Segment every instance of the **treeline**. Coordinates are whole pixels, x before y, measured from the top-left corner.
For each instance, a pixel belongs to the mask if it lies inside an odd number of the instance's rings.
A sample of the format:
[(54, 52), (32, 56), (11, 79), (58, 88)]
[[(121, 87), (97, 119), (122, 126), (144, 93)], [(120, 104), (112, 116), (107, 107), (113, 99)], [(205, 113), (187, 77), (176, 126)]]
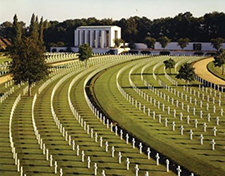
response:
[[(122, 27), (122, 38), (124, 41), (132, 43), (137, 42), (144, 42), (145, 37), (151, 37), (157, 40), (163, 36), (167, 36), (171, 41), (177, 41), (181, 38), (187, 38), (191, 41), (207, 42), (214, 38), (221, 38), (225, 39), (225, 13), (219, 12), (208, 13), (201, 17), (195, 17), (189, 12), (181, 13), (172, 18), (172, 17), (163, 18), (151, 20), (145, 17), (141, 17), (135, 16), (127, 19), (123, 18), (119, 20), (105, 19), (100, 20), (95, 18), (80, 19), (76, 19), (66, 20), (62, 22), (54, 21), (43, 21), (44, 37), (44, 42), (47, 48), (51, 46), (74, 46), (74, 31), (78, 26), (95, 25), (116, 25)], [(5, 38), (11, 38), (12, 23), (9, 22), (5, 22), (0, 25), (0, 37)], [(23, 30), (27, 30), (27, 28), (23, 22), (19, 22), (23, 29)]]

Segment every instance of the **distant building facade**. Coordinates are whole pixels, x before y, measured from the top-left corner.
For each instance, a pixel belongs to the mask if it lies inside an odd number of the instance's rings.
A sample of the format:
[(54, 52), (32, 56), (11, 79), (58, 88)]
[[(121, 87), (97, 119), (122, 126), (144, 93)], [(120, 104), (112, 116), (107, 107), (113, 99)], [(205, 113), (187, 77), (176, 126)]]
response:
[(77, 28), (74, 33), (74, 43), (77, 48), (81, 45), (85, 43), (90, 44), (88, 45), (92, 48), (100, 48), (102, 49), (107, 48), (114, 47), (115, 43), (115, 39), (120, 39), (121, 37), (121, 28), (117, 26), (81, 26)]

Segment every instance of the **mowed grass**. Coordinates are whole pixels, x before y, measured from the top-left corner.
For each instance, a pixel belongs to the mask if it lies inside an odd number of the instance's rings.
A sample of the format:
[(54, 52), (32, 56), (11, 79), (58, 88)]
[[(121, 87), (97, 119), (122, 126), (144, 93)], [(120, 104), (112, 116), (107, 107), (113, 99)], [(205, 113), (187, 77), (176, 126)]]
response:
[(210, 62), (207, 66), (208, 70), (213, 74), (218, 77), (224, 80), (225, 80), (225, 75), (222, 74), (222, 71), (220, 67), (215, 67), (213, 62)]
[[(169, 115), (141, 98), (131, 87), (128, 81), (128, 75), (129, 69), (121, 74), (120, 83), (123, 88), (127, 92), (140, 102), (156, 112), (156, 120), (153, 119), (135, 108), (125, 100), (117, 89), (116, 84), (116, 75), (120, 68), (126, 65), (126, 64), (106, 70), (108, 71), (100, 76), (95, 85), (95, 90), (98, 100), (103, 107), (110, 115), (114, 119), (122, 126), (135, 135), (140, 139), (176, 161), (195, 173), (202, 175), (221, 175), (225, 174), (223, 165), (225, 161), (223, 160), (224, 152), (223, 128), (224, 122), (221, 117), (221, 125), (216, 127), (220, 132), (215, 138), (212, 134), (212, 127), (215, 126), (215, 118), (218, 114), (213, 115), (211, 122), (207, 122), (208, 127), (207, 132), (203, 132), (203, 122), (206, 122), (206, 118), (204, 115), (204, 119), (200, 119), (198, 113), (195, 117), (191, 115), (191, 122), (189, 125), (185, 123), (187, 113), (179, 107), (177, 113), (182, 112), (184, 113), (183, 121), (179, 121), (179, 114), (175, 119), (172, 114)], [(170, 103), (164, 101), (159, 97), (144, 87), (143, 83), (140, 79), (140, 70), (138, 70), (131, 76), (136, 85), (140, 87), (144, 91), (156, 99), (164, 103), (165, 105)], [(170, 93), (157, 84), (152, 75), (152, 66), (150, 66), (144, 74), (144, 78), (149, 82), (168, 95)], [(162, 66), (156, 70), (157, 78), (168, 84), (170, 84), (163, 74), (163, 69)], [(157, 119), (159, 114), (161, 114), (164, 120), (165, 116), (169, 119), (169, 123), (168, 127), (164, 127), (164, 121), (160, 124)], [(218, 142), (217, 149), (214, 151), (211, 150), (210, 141), (213, 138)], [(200, 146), (199, 134), (204, 134), (205, 138), (205, 144)], [(194, 130), (194, 140), (189, 140), (188, 131), (190, 129)], [(194, 129), (193, 119), (199, 119), (198, 129)], [(172, 131), (171, 121), (176, 121), (176, 132)], [(185, 130), (184, 135), (180, 135), (180, 125), (184, 125)], [(183, 87), (174, 87), (182, 92)], [(130, 68), (138, 64), (138, 62), (134, 62)], [(199, 88), (191, 87), (196, 90)], [(150, 58), (148, 62), (152, 62)], [(212, 113), (212, 109), (208, 112)], [(144, 65), (148, 63), (147, 62), (142, 64)], [(172, 93), (170, 96), (174, 96)], [(201, 108), (197, 108), (197, 111)], [(205, 113), (205, 108), (203, 108), (203, 109)], [(173, 107), (170, 105), (172, 110)]]
[(7, 61), (11, 61), (12, 59), (7, 56), (1, 56), (0, 54), (0, 64)]
[[(58, 167), (63, 169), (64, 175), (93, 175), (94, 171), (94, 163), (98, 163), (98, 176), (104, 169), (107, 175), (135, 175), (135, 164), (138, 164), (140, 169), (139, 174), (143, 176), (147, 170), (150, 175), (162, 176), (167, 175), (174, 175), (173, 171), (167, 172), (165, 166), (159, 165), (158, 167), (153, 159), (148, 160), (146, 154), (140, 154), (137, 148), (133, 149), (131, 145), (122, 140), (112, 132), (101, 122), (97, 119), (88, 106), (84, 97), (84, 89), (83, 85), (86, 78), (89, 74), (100, 67), (104, 67), (104, 64), (100, 65), (75, 73), (60, 85), (55, 94), (53, 102), (53, 106), (57, 116), (72, 138), (80, 147), (80, 153), (79, 157), (61, 134), (53, 119), (51, 112), (50, 101), (52, 91), (55, 86), (62, 77), (71, 72), (69, 71), (48, 85), (38, 97), (35, 107), (35, 120), (40, 134), (54, 160), (58, 162)], [(174, 96), (174, 95), (163, 89), (152, 76), (152, 68), (157, 62), (167, 58), (158, 58), (145, 59), (122, 64), (105, 70), (96, 81), (94, 89), (100, 103), (110, 116), (114, 119), (123, 127), (132, 134), (160, 152), (172, 158), (192, 171), (197, 173), (207, 172), (215, 175), (224, 174), (223, 165), (225, 161), (222, 159), (224, 142), (223, 137), (224, 129), (223, 131), (224, 120), (221, 118), (221, 125), (217, 127), (219, 135), (215, 138), (217, 144), (216, 151), (211, 151), (209, 141), (212, 137), (212, 127), (215, 126), (214, 114), (211, 122), (207, 124), (209, 129), (204, 134), (207, 145), (200, 146), (198, 137), (202, 132), (202, 124), (205, 119), (199, 119), (199, 127), (194, 130), (194, 140), (190, 141), (188, 138), (188, 130), (193, 128), (193, 119), (198, 117), (191, 117), (191, 124), (186, 125), (178, 117), (174, 118), (142, 99), (131, 87), (128, 80), (128, 74), (131, 68), (138, 65), (131, 76), (134, 83), (144, 91), (156, 99), (165, 103), (165, 105), (171, 104), (163, 100), (151, 91), (147, 90), (140, 78), (140, 74), (142, 67), (154, 59), (155, 63), (146, 68), (144, 75), (144, 79), (151, 83), (164, 93)], [(46, 176), (54, 174), (54, 167), (50, 167), (38, 144), (32, 127), (31, 110), (31, 105), (33, 97), (24, 96), (16, 109), (13, 119), (13, 132), (15, 145), (25, 172), (28, 175), (41, 175)], [(14, 164), (11, 151), (8, 132), (9, 116), (13, 102), (22, 88), (16, 87), (16, 92), (0, 105), (1, 109), (0, 121), (2, 130), (0, 144), (0, 172), (4, 175), (19, 175)], [(127, 102), (117, 89), (115, 79), (117, 73), (121, 68), (130, 63), (130, 67), (121, 74), (119, 81), (124, 90), (140, 102), (156, 112), (156, 118), (155, 120), (143, 113)], [(81, 73), (82, 75), (74, 84), (70, 95), (74, 106), (77, 111), (86, 122), (98, 135), (98, 141), (91, 137), (77, 121), (71, 111), (68, 102), (68, 88), (73, 78)], [(169, 119), (169, 124), (173, 120), (177, 123), (177, 128), (175, 132), (171, 130), (171, 125), (164, 127), (163, 123), (159, 124), (157, 119), (159, 114)], [(163, 76), (163, 65), (161, 65), (155, 70), (157, 78), (170, 85), (170, 82)], [(179, 132), (179, 125), (184, 124), (185, 133), (182, 137)], [(87, 156), (91, 156), (91, 168), (87, 169)], [(130, 158), (130, 171), (126, 170), (126, 158)], [(122, 152), (122, 163), (118, 164), (118, 151)], [(85, 150), (85, 161), (81, 163), (81, 151)], [(115, 146), (115, 157), (111, 157), (111, 147)], [(109, 144), (109, 151), (105, 152), (105, 143), (107, 140)], [(99, 139), (100, 135), (103, 139), (103, 147), (99, 146)], [(38, 88), (42, 83), (38, 83), (32, 93), (36, 93)], [(1, 86), (2, 90), (7, 90), (2, 84)], [(184, 92), (182, 87), (175, 87)], [(59, 73), (66, 69), (65, 65)], [(184, 111), (184, 120), (187, 115)], [(183, 111), (179, 107), (178, 112)], [(179, 62), (179, 58), (174, 59)], [(209, 112), (212, 113), (212, 107)]]

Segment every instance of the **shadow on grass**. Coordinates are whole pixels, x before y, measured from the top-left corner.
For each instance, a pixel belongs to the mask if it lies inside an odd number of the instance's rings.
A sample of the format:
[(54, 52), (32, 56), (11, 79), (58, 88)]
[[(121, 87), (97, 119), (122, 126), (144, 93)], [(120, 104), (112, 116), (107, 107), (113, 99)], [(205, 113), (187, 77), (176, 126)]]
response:
[[(138, 89), (147, 90), (148, 88), (144, 86), (137, 86)], [(125, 89), (133, 89), (133, 87), (131, 86), (125, 86), (121, 88)], [(160, 89), (165, 89), (165, 88), (160, 86), (157, 86), (153, 88)]]

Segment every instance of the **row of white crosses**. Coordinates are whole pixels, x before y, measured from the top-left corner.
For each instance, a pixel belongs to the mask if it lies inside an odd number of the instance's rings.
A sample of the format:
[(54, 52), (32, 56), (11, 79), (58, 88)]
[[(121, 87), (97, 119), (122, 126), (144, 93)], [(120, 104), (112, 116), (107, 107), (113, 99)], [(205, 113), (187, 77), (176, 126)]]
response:
[[(134, 105), (138, 109), (137, 104), (139, 104), (139, 111), (140, 109), (142, 112), (142, 108), (143, 106), (143, 113), (146, 113), (145, 109), (145, 105), (144, 104), (142, 107), (141, 103), (136, 102), (138, 101), (136, 100), (126, 93), (121, 87), (118, 82), (118, 80), (117, 82), (117, 86), (122, 95), (131, 103), (132, 101), (132, 105)], [(118, 72), (117, 76), (117, 81), (118, 79), (119, 75), (123, 69), (124, 70), (127, 69), (128, 65), (127, 67), (124, 67)], [(212, 150), (216, 149), (215, 148), (214, 145), (215, 147), (215, 142), (213, 139), (212, 141), (214, 141), (214, 142), (211, 142), (212, 146)], [(175, 131), (175, 127), (176, 125), (174, 121), (172, 124), (172, 130)], [(165, 125), (166, 127), (168, 123), (168, 119), (166, 117), (165, 119)], [(184, 130), (183, 126), (181, 126), (181, 135), (183, 135), (183, 132)], [(156, 114), (154, 110), (153, 113), (153, 119), (155, 119)], [(187, 124), (189, 124), (190, 119), (188, 115), (187, 120)], [(148, 116), (150, 116), (150, 108), (148, 108)], [(161, 115), (159, 115), (159, 123), (161, 123)], [(131, 84), (132, 86), (134, 86), (136, 91), (136, 87), (133, 83), (133, 85), (132, 84), (132, 81)], [(174, 117), (176, 117), (176, 111), (174, 111)], [(217, 118), (217, 125), (219, 121), (219, 118)], [(182, 115), (181, 113), (180, 118), (182, 121)], [(195, 121), (195, 127), (196, 125), (196, 119)], [(130, 71), (129, 76), (131, 73)], [(141, 92), (139, 91), (138, 91), (136, 92)], [(155, 102), (154, 105), (156, 105)]]
[(0, 103), (3, 103), (13, 92), (14, 94), (15, 89), (16, 88), (12, 87), (10, 89), (5, 92), (4, 93), (0, 98)]
[[(144, 66), (141, 71), (141, 80), (144, 81), (143, 76), (144, 70), (151, 65), (155, 63), (153, 62), (151, 62), (151, 63)], [(193, 91), (194, 95), (195, 97), (196, 95), (195, 89), (194, 92), (191, 87), (190, 89), (190, 93), (191, 95)], [(218, 96), (220, 100), (221, 98), (221, 93), (218, 92)], [(204, 100), (204, 95), (200, 96), (202, 97), (202, 100)], [(210, 90), (210, 96), (212, 94), (212, 90)], [(200, 95), (198, 92), (198, 97), (199, 99)], [(214, 96), (216, 96), (216, 92), (215, 91)], [(208, 101), (209, 101), (208, 95), (207, 97)], [(162, 85), (160, 82), (161, 82), (160, 80), (159, 84)], [(188, 86), (187, 88), (187, 93), (188, 91)], [(207, 92), (207, 87), (206, 89), (206, 94)], [(195, 59), (193, 60), (192, 58), (193, 61), (197, 59)], [(153, 71), (154, 73), (154, 68)], [(204, 93), (204, 88), (203, 91)]]
[(57, 62), (70, 59), (74, 59), (78, 58), (78, 57), (77, 53), (53, 53), (55, 54), (51, 53), (47, 53), (45, 54), (46, 56), (46, 62), (49, 63)]
[(5, 61), (7, 62), (2, 62), (0, 65), (0, 76), (2, 76), (9, 73), (9, 67), (11, 63), (10, 61)]
[[(215, 144), (216, 144), (214, 139), (213, 138), (211, 142), (212, 146), (212, 150), (215, 150)], [(213, 131), (214, 136), (216, 136), (217, 129), (215, 126), (212, 131)], [(183, 135), (184, 128), (182, 124), (180, 128), (181, 132), (181, 135)], [(176, 126), (175, 122), (172, 122), (172, 128), (174, 132), (175, 130), (175, 126)], [(198, 122), (196, 118), (194, 122), (195, 124), (195, 128), (197, 128), (197, 127)], [(201, 144), (203, 144), (203, 140), (204, 138), (202, 137), (203, 135), (200, 136)], [(208, 112), (207, 118), (208, 116), (208, 122), (210, 122), (210, 118), (211, 116)], [(217, 117), (216, 120), (216, 124), (219, 125), (219, 117)], [(187, 120), (187, 124), (189, 124), (190, 118), (188, 115)], [(133, 82), (129, 79), (132, 86), (136, 87)], [(200, 111), (200, 118), (202, 118), (203, 113), (204, 112)], [(165, 118), (165, 126), (167, 126), (167, 122), (168, 122), (167, 118)], [(206, 123), (204, 123), (204, 132), (206, 132)], [(161, 123), (161, 115), (159, 115), (159, 123)], [(182, 111), (180, 115), (180, 119), (182, 122)], [(191, 130), (190, 134), (191, 134), (190, 138), (192, 138), (193, 133)], [(223, 109), (221, 109), (221, 116), (223, 116)], [(145, 106), (143, 106), (143, 112), (145, 112)], [(153, 113), (153, 118), (155, 117), (155, 113)], [(141, 110), (141, 106), (139, 106), (139, 110)], [(193, 111), (193, 115), (195, 115), (195, 111)], [(176, 113), (174, 113), (174, 118), (176, 115)], [(132, 72), (130, 72), (129, 75), (130, 76)], [(150, 111), (148, 109), (148, 115)], [(163, 110), (164, 112), (164, 107), (162, 108)], [(195, 110), (195, 109), (196, 108), (192, 109)], [(148, 87), (150, 87), (149, 85)], [(187, 87), (186, 89), (188, 89)], [(185, 90), (185, 87), (184, 88)], [(154, 91), (154, 88), (153, 89)]]
[[(53, 155), (51, 155), (49, 150), (41, 137), (41, 136), (37, 128), (37, 126), (35, 120), (34, 111), (35, 105), (37, 98), (37, 94), (35, 94), (32, 104), (32, 123), (34, 132), (39, 145), (40, 145), (40, 149), (42, 150), (42, 154), (46, 156), (46, 161), (50, 161), (49, 162), (50, 167), (54, 167), (54, 173), (57, 174), (58, 170), (58, 166), (57, 161), (53, 159)], [(59, 170), (61, 176), (63, 175), (63, 172), (61, 167)]]
[(166, 68), (164, 66), (164, 74), (167, 79), (174, 85), (177, 86), (178, 84), (178, 82), (168, 75), (166, 71)]
[[(175, 99), (171, 98), (167, 95), (154, 88), (154, 87), (150, 85), (145, 81), (144, 82), (145, 86), (146, 86), (153, 92), (158, 96), (159, 96), (165, 100), (166, 100), (166, 97), (168, 102), (170, 102), (170, 99), (172, 104), (173, 106), (174, 104)], [(135, 85), (132, 81), (130, 75), (131, 75), (133, 71), (138, 65), (137, 65), (130, 70), (129, 75), (129, 81), (134, 90), (142, 97), (146, 100), (146, 98), (148, 102), (149, 96), (141, 90), (136, 86)], [(166, 89), (172, 93), (174, 92), (175, 96), (176, 90), (171, 88), (172, 87), (166, 86)], [(160, 103), (158, 100), (158, 108), (162, 107), (163, 112), (165, 110), (165, 106), (163, 103), (160, 107)], [(190, 110), (190, 106), (188, 105), (187, 105), (187, 111), (189, 114)], [(196, 113), (196, 109), (194, 106), (193, 111), (193, 115), (197, 114)], [(180, 104), (178, 100), (176, 100), (176, 107), (179, 107), (179, 103)], [(222, 117), (223, 115), (223, 109), (221, 107), (220, 111)], [(182, 101), (181, 105), (181, 108), (184, 109), (184, 103)], [(214, 105), (213, 112), (216, 113), (216, 108)], [(170, 107), (168, 107), (168, 114), (170, 114)], [(153, 98), (154, 102), (154, 106), (155, 106), (156, 100), (154, 99)], [(150, 97), (150, 101), (152, 104), (152, 97)], [(202, 100), (200, 103), (200, 107), (202, 107)], [(176, 116), (176, 115), (175, 111), (176, 111), (174, 108), (174, 116)], [(185, 100), (187, 100), (187, 95), (185, 95)], [(181, 93), (182, 96), (181, 96), (183, 100), (183, 93)], [(191, 98), (190, 96), (190, 103), (192, 103)], [(178, 95), (176, 96), (179, 96), (179, 91), (177, 91)], [(139, 110), (140, 108), (142, 106), (139, 106)], [(195, 104), (196, 106), (196, 102), (195, 100)]]
[[(53, 118), (55, 122), (59, 129), (66, 141), (68, 141), (69, 145), (72, 145), (72, 149), (75, 150), (76, 147), (77, 152), (77, 156), (79, 156), (79, 154), (80, 148), (78, 144), (75, 148), (75, 143), (74, 139), (72, 142), (71, 137), (63, 126), (60, 122), (54, 110), (53, 103), (53, 101), (54, 95), (59, 86), (67, 79), (73, 75), (77, 73), (75, 72), (73, 73), (71, 73), (65, 76), (59, 81), (58, 82), (53, 89), (51, 96), (51, 110)], [(81, 127), (83, 127), (86, 132), (87, 130), (87, 134), (90, 134), (91, 138), (96, 138), (95, 139), (95, 142), (98, 142), (98, 136), (97, 132), (95, 133), (94, 132), (92, 128), (90, 129), (88, 124), (81, 117), (75, 110), (71, 102), (70, 96), (70, 93), (72, 86), (79, 77), (77, 77), (79, 76), (75, 77), (74, 81), (70, 82), (73, 84), (70, 84), (68, 92), (69, 100), (69, 105), (74, 115), (78, 121)], [(101, 136), (99, 140), (100, 144), (100, 147), (102, 147), (103, 140)], [(85, 157), (84, 151), (81, 152), (82, 158), (82, 162), (84, 162), (84, 155)], [(88, 168), (90, 168), (90, 157), (88, 157)], [(95, 164), (95, 175), (97, 172), (97, 164)], [(82, 75), (86, 72), (83, 72), (79, 75)], [(79, 72), (79, 71), (80, 70), (76, 71)], [(94, 133), (95, 135), (95, 137), (94, 137)], [(103, 172), (104, 174), (104, 171)]]
[[(101, 115), (103, 114), (99, 112), (99, 110), (92, 104), (85, 91), (85, 98), (88, 104), (92, 111), (99, 120), (100, 118), (100, 121), (103, 121), (104, 126), (106, 123), (106, 125), (108, 129), (110, 125), (111, 131), (112, 133), (113, 131), (113, 124), (111, 121), (109, 126), (109, 120), (107, 119), (105, 123), (105, 116)], [(143, 150), (142, 152), (143, 145), (142, 147), (142, 142), (140, 142), (138, 146), (139, 146), (140, 155), (141, 153), (142, 155)], [(120, 164), (121, 162), (122, 154), (120, 151), (118, 154), (118, 160)], [(126, 143), (129, 144), (129, 135), (127, 132), (125, 136), (126, 140)], [(123, 135), (124, 133), (122, 129), (120, 131), (120, 137), (121, 141), (123, 139)], [(127, 170), (129, 170), (129, 166), (130, 164), (129, 158), (126, 159), (127, 166)], [(114, 131), (115, 131), (115, 135), (118, 136), (118, 128), (119, 127), (115, 126)], [(149, 147), (147, 150), (148, 155), (148, 159), (150, 159), (150, 157), (151, 151)], [(135, 138), (132, 138), (132, 145), (135, 150)], [(91, 75), (92, 76), (89, 75), (84, 84), (84, 88), (90, 78), (88, 78), (93, 76)], [(139, 171), (138, 165), (136, 165), (135, 168), (136, 172), (136, 176), (138, 175), (138, 171)], [(114, 157), (115, 149), (113, 145), (112, 148), (112, 157)], [(157, 165), (159, 165), (159, 154), (157, 154), (156, 157), (157, 161)], [(108, 151), (108, 141), (106, 144), (106, 151)], [(72, 110), (72, 111), (76, 111), (73, 107)], [(148, 172), (146, 172), (146, 175), (148, 175)], [(169, 172), (168, 168), (167, 171), (168, 172)], [(77, 114), (76, 112), (75, 114)], [(101, 147), (101, 144), (100, 145)]]
[(22, 176), (24, 175), (24, 176), (27, 174), (24, 174), (23, 170), (23, 166), (21, 165), (20, 160), (18, 157), (18, 153), (16, 152), (16, 148), (13, 140), (12, 123), (14, 112), (17, 106), (21, 99), (21, 95), (19, 94), (16, 99), (14, 103), (13, 104), (10, 115), (9, 122), (9, 134), (10, 144), (12, 151), (14, 161), (15, 159), (15, 164), (17, 167), (17, 171), (21, 173), (19, 174)]
[(195, 79), (207, 87), (209, 87), (215, 90), (221, 91), (220, 90), (223, 92), (224, 91), (224, 87), (211, 82), (207, 81), (203, 79), (198, 76), (196, 76)]
[[(87, 101), (89, 106), (94, 114), (101, 120), (99, 121), (103, 121), (103, 124), (107, 126), (108, 129), (110, 126), (112, 133), (113, 131), (113, 123), (108, 120), (109, 119), (105, 120), (105, 116), (102, 115), (94, 106), (90, 100), (91, 99), (88, 99), (87, 95), (85, 95), (86, 101)], [(73, 106), (74, 105), (70, 105), (72, 112), (74, 112), (75, 117), (79, 120), (80, 118), (78, 113)], [(118, 162), (121, 163), (122, 155), (122, 154), (120, 151), (118, 154)], [(138, 146), (139, 146), (140, 155), (143, 151), (142, 150), (143, 147), (141, 141)], [(111, 150), (112, 156), (113, 158), (115, 155), (115, 149), (113, 145)], [(129, 144), (129, 136), (128, 132), (125, 136), (126, 140), (126, 143)], [(127, 170), (129, 170), (129, 168), (130, 162), (128, 157), (126, 160), (127, 166)], [(114, 131), (115, 131), (115, 135), (118, 136), (118, 128), (119, 127), (115, 126)], [(136, 141), (134, 137), (131, 142), (132, 142), (132, 145), (134, 149), (135, 147), (135, 143)], [(151, 151), (149, 147), (147, 150), (148, 155), (148, 159), (150, 159), (150, 157)], [(159, 165), (159, 160), (160, 158), (158, 153), (156, 156), (157, 165)], [(106, 152), (108, 151), (108, 147), (109, 147), (108, 143), (106, 140), (105, 146)], [(138, 165), (135, 166), (136, 174), (137, 176), (139, 170)], [(123, 135), (124, 133), (121, 129), (120, 131), (120, 138), (123, 139)], [(167, 159), (167, 172), (169, 172), (169, 163)], [(91, 129), (91, 136), (93, 139), (93, 132)], [(100, 140), (100, 146), (102, 146), (102, 140)], [(70, 93), (70, 89), (69, 87), (69, 92), (68, 97)], [(71, 82), (72, 83), (71, 85), (75, 84), (73, 83), (75, 82)], [(148, 175), (148, 172), (146, 172), (146, 175)], [(97, 141), (96, 139), (95, 137), (95, 141)], [(69, 102), (71, 102), (70, 100)]]

